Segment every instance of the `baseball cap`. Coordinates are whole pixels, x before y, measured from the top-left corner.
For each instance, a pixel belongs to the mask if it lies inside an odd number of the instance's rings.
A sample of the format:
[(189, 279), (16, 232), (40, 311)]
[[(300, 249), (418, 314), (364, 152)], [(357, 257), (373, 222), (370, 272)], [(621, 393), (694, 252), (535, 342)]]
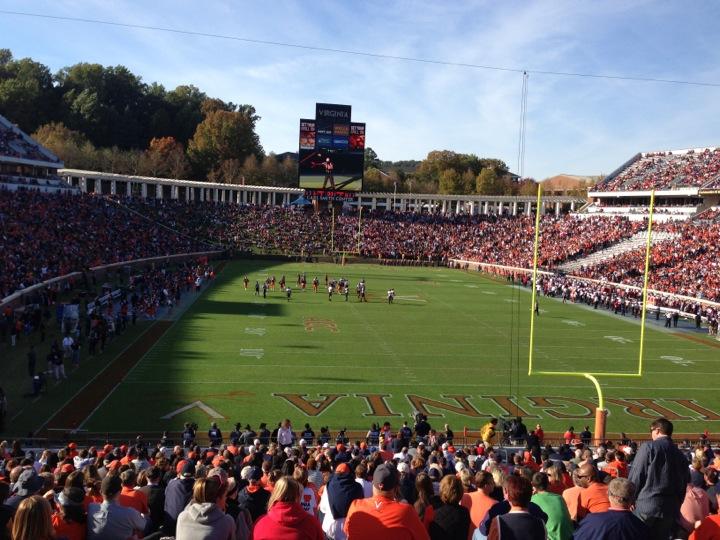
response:
[(406, 462), (402, 462), (398, 465), (397, 469), (399, 473), (408, 473), (410, 470), (409, 466)]
[(22, 471), (14, 485), (13, 493), (18, 496), (25, 497), (35, 494), (43, 487), (44, 483), (43, 479), (36, 473), (34, 469), (26, 469)]
[(190, 477), (194, 476), (195, 472), (195, 466), (193, 461), (187, 460), (181, 460), (176, 467), (177, 474), (184, 477)]
[(248, 479), (252, 481), (259, 481), (262, 477), (262, 469), (256, 466), (252, 466), (250, 470), (248, 475)]
[(350, 467), (345, 463), (341, 463), (336, 467), (335, 472), (337, 474), (342, 474), (340, 475), (348, 474), (351, 472)]
[(395, 488), (398, 484), (398, 473), (396, 468), (392, 464), (386, 463), (377, 467), (373, 475), (373, 486), (383, 491), (389, 491)]

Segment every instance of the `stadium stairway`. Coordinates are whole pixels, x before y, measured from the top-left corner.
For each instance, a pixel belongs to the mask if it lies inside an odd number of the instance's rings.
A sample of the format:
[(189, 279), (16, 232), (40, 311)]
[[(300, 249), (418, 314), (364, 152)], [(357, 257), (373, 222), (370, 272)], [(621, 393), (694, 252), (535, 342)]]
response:
[[(639, 248), (647, 244), (647, 231), (637, 233), (630, 238), (615, 244), (605, 249), (592, 253), (585, 257), (567, 262), (558, 267), (562, 272), (570, 273), (584, 266), (592, 266), (619, 255)], [(679, 236), (677, 233), (663, 232), (657, 232), (652, 234), (653, 244), (671, 240)]]

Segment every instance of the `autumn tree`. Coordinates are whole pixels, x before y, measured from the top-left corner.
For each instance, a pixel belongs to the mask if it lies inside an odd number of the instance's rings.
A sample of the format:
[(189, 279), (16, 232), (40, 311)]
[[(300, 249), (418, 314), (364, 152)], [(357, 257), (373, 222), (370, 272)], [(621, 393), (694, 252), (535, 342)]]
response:
[(220, 165), (211, 171), (208, 176), (208, 181), (213, 182), (232, 184), (245, 184), (244, 180), (242, 164), (239, 159), (229, 159), (223, 161)]
[(476, 181), (476, 193), (482, 195), (497, 195), (502, 194), (503, 189), (502, 184), (493, 168), (484, 168), (478, 175)]
[(53, 122), (40, 126), (32, 135), (33, 138), (51, 151), (62, 160), (67, 168), (89, 169), (93, 166), (95, 149), (85, 136), (79, 132), (68, 128), (63, 124), (59, 122)]
[(463, 194), (463, 177), (454, 169), (450, 168), (443, 171), (440, 176), (439, 183), (439, 191), (443, 194)]
[(164, 137), (160, 138), (153, 138), (150, 142), (148, 149), (144, 152), (142, 162), (142, 168), (144, 173), (150, 176), (168, 177), (175, 178), (186, 178), (189, 171), (189, 165), (182, 145), (172, 137)]
[(188, 154), (196, 176), (203, 179), (218, 164), (229, 159), (237, 159), (243, 162), (250, 156), (261, 157), (263, 153), (258, 136), (255, 130), (255, 124), (259, 118), (255, 113), (254, 108), (250, 107), (242, 112), (232, 112), (220, 109), (210, 111), (205, 118), (199, 125), (188, 147)]

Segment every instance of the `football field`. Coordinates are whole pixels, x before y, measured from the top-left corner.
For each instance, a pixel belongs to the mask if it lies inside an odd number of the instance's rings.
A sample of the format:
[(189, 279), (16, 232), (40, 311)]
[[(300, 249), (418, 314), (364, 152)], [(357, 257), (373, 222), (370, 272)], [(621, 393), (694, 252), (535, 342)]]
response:
[[(434, 428), (448, 422), (457, 434), (465, 426), (476, 431), (490, 416), (523, 415), (529, 425), (540, 422), (547, 431), (563, 431), (571, 424), (579, 431), (588, 423), (592, 429), (597, 397), (591, 382), (581, 377), (527, 376), (531, 293), (481, 274), (445, 268), (431, 268), (234, 261), (227, 264), (215, 281), (161, 337), (81, 426), (90, 432), (180, 430), (185, 421), (197, 422), (203, 431), (214, 419), (227, 433), (236, 422), (273, 425), (287, 416), (297, 428), (309, 422), (316, 431), (327, 424), (334, 433), (340, 428), (366, 429), (374, 422), (390, 421), (396, 428), (416, 410), (427, 413)], [(653, 321), (646, 330), (644, 373), (642, 377), (598, 377), (605, 394), (609, 432), (645, 433), (650, 419), (664, 414), (676, 423), (676, 432), (695, 433), (720, 428), (720, 399), (714, 379), (720, 357), (719, 344), (698, 333), (663, 329)], [(640, 325), (636, 319), (542, 297), (535, 330), (535, 371), (635, 373), (638, 368)], [(283, 274), (293, 290), (290, 302), (278, 287), (265, 298), (255, 295), (254, 283), (274, 274), (278, 282)], [(350, 279), (349, 301), (336, 293), (330, 302), (324, 286), (326, 273), (330, 279)], [(354, 287), (363, 277), (367, 283), (368, 303), (358, 302)], [(296, 284), (298, 272), (307, 274), (308, 287), (303, 292)], [(395, 303), (387, 304), (386, 291), (395, 288)], [(311, 283), (317, 275), (321, 291), (313, 293)], [(247, 291), (242, 284), (245, 274), (251, 280)]]

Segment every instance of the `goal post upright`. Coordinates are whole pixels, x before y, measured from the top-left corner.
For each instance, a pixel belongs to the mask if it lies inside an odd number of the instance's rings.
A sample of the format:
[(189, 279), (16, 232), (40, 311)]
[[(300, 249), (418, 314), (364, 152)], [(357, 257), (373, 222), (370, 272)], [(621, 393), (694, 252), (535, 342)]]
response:
[(537, 301), (537, 285), (538, 263), (539, 239), (540, 217), (540, 209), (542, 194), (542, 186), (538, 182), (537, 191), (534, 243), (533, 258), (532, 287), (532, 293), (530, 316), (529, 354), (528, 373), (529, 376), (533, 374), (534, 329), (535, 318), (534, 315), (535, 308)]
[(655, 194), (655, 190), (653, 189), (650, 196), (650, 207), (649, 209), (646, 248), (643, 285), (642, 292), (641, 334), (640, 341), (638, 369), (638, 376), (642, 376), (643, 370), (644, 348), (645, 327), (647, 308), (647, 298), (649, 278), (649, 273), (652, 245), (652, 234), (653, 218)]
[(553, 371), (535, 371), (533, 363), (535, 324), (535, 309), (537, 305), (537, 289), (540, 225), (542, 197), (542, 189), (539, 183), (537, 195), (533, 257), (531, 302), (530, 311), (530, 325), (528, 363), (528, 376), (538, 375), (543, 376), (561, 376), (582, 377), (591, 381), (597, 393), (598, 405), (595, 416), (595, 432), (594, 441), (597, 445), (605, 439), (607, 414), (601, 385), (597, 377), (641, 378), (643, 373), (645, 330), (650, 263), (652, 248), (652, 230), (655, 199), (655, 189), (651, 191), (649, 209), (642, 294), (640, 341), (639, 349), (638, 368), (636, 372), (587, 372)]

